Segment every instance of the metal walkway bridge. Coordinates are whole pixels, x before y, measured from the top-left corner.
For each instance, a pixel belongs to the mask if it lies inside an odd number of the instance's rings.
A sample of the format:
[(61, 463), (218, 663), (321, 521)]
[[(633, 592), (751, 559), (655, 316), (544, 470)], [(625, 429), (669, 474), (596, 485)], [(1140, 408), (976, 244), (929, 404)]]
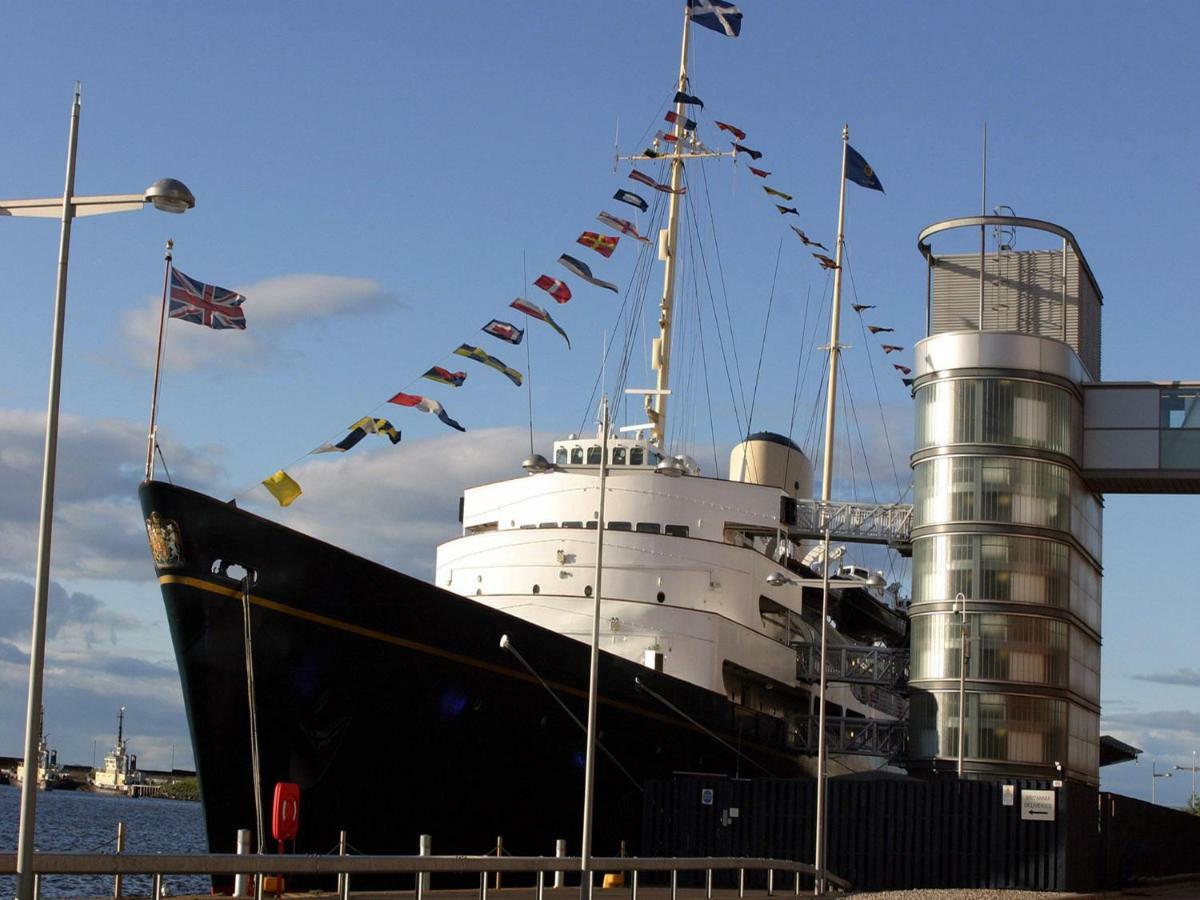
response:
[(911, 555), (912, 504), (882, 504), (852, 501), (796, 500), (796, 523), (788, 530), (791, 539), (811, 539), (824, 537), (824, 529), (827, 522), (831, 541), (885, 544), (906, 556)]

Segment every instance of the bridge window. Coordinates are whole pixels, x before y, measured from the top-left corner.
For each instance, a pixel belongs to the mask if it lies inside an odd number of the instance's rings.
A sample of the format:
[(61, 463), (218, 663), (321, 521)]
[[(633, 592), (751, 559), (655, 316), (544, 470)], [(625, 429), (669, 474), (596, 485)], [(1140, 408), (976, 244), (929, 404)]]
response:
[(564, 521), (561, 526), (566, 529), (581, 529), (584, 527), (582, 521)]
[(689, 526), (685, 525), (674, 525), (668, 524), (664, 526), (664, 533), (670, 536), (689, 538)]
[(626, 465), (626, 448), (622, 447), (616, 447), (612, 449), (611, 458), (612, 465)]
[(590, 446), (587, 451), (587, 463), (590, 465), (599, 465), (602, 459), (600, 446)]
[(539, 523), (538, 527), (542, 529), (555, 528), (559, 527), (556, 522), (543, 522)]
[(634, 447), (630, 449), (629, 458), (629, 465), (644, 465), (644, 449), (641, 447)]
[(583, 449), (579, 446), (571, 448), (570, 455), (571, 464), (579, 465), (583, 464)]
[(555, 452), (555, 461), (556, 465), (565, 465), (568, 461), (567, 448), (558, 447)]
[(648, 533), (657, 534), (661, 533), (661, 527), (659, 523), (639, 522), (636, 526), (636, 531), (640, 533)]
[(610, 521), (607, 525), (607, 530), (620, 531), (625, 531), (627, 532), (632, 530), (632, 523), (627, 521)]

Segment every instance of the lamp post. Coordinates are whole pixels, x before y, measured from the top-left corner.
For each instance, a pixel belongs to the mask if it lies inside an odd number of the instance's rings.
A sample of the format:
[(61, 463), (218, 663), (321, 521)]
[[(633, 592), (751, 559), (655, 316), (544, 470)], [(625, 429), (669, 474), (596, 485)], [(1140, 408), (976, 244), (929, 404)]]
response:
[(957, 775), (960, 780), (964, 773), (965, 727), (965, 678), (967, 661), (969, 657), (969, 642), (966, 619), (966, 596), (960, 591), (955, 597), (952, 613), (961, 615), (960, 651), (959, 699), (957, 765)]
[(1175, 765), (1173, 770), (1190, 771), (1192, 776), (1191, 797), (1191, 807), (1190, 811), (1194, 813), (1198, 812), (1197, 807), (1197, 785), (1196, 781), (1197, 767), (1197, 752), (1193, 749), (1193, 763), (1191, 767)]
[[(185, 185), (173, 179), (160, 179), (140, 194), (76, 196), (74, 192), (76, 154), (81, 92), (78, 83), (71, 108), (65, 185), (62, 197), (25, 200), (0, 200), (0, 216), (61, 218), (54, 315), (35, 583), (24, 755), (27, 771), (37, 752), (38, 719), (42, 698), (50, 560), (67, 276), (71, 227), (73, 218), (140, 209), (148, 202), (164, 212), (182, 213), (195, 206), (195, 199)], [(17, 897), (26, 900), (33, 897), (33, 854), (36, 804), (36, 777), (23, 779), (18, 839)]]
[(1152, 761), (1152, 783), (1151, 804), (1157, 804), (1156, 793), (1157, 778), (1167, 778), (1172, 777), (1173, 773), (1171, 770), (1163, 773), (1157, 773), (1155, 769), (1156, 761)]

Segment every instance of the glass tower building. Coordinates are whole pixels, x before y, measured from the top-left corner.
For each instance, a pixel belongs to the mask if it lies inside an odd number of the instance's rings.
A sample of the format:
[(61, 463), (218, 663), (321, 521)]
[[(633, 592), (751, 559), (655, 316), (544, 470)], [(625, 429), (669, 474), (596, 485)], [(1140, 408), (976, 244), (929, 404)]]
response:
[[(928, 263), (927, 336), (915, 346), (914, 396), (916, 403), (913, 505), (909, 769), (973, 776), (1065, 777), (1093, 784), (1098, 782), (1102, 498), (1083, 479), (1083, 387), (1100, 379), (1100, 291), (1071, 233), (1051, 223), (1008, 216), (986, 216), (940, 222), (923, 231), (918, 244)], [(935, 255), (929, 239), (948, 231), (977, 242), (981, 251)], [(1015, 250), (1017, 232), (1036, 241), (1062, 243), (1049, 249)]]

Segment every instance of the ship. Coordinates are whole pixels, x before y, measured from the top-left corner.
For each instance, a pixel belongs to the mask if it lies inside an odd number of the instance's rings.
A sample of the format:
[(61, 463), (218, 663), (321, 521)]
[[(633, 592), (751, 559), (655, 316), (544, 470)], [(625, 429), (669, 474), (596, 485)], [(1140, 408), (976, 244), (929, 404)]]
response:
[[(420, 834), (432, 835), (434, 852), (474, 854), (497, 845), (519, 854), (549, 854), (559, 838), (576, 848), (583, 804), (592, 631), (599, 620), (593, 848), (597, 855), (639, 852), (646, 782), (686, 771), (740, 776), (813, 777), (818, 716), (826, 713), (850, 735), (897, 723), (904, 715), (903, 696), (883, 686), (832, 684), (819, 711), (815, 678), (823, 633), (833, 653), (904, 648), (908, 616), (878, 573), (838, 562), (821, 502), (812, 499), (813, 464), (791, 437), (771, 430), (744, 435), (730, 453), (728, 478), (704, 473), (692, 457), (668, 448), (667, 411), (682, 181), (686, 164), (731, 154), (702, 146), (680, 100), (671, 136), (632, 160), (656, 160), (671, 172), (658, 246), (664, 269), (658, 334), (653, 343), (655, 387), (625, 392), (645, 405), (646, 424), (615, 429), (604, 401), (595, 434), (568, 433), (544, 455), (533, 453), (506, 480), (468, 488), (460, 499), (461, 534), (437, 548), (433, 581), (406, 574), (196, 490), (149, 478), (139, 488), (141, 504), (181, 679), (210, 851), (233, 852), (238, 829), (250, 828), (262, 845), (275, 784), (296, 783), (301, 796), (296, 852), (324, 854), (344, 839), (362, 853), (414, 853)], [(894, 762), (896, 747), (840, 756), (846, 770), (874, 769)], [(687, 92), (691, 3), (685, 9), (678, 92)], [(837, 613), (822, 615), (823, 598)]]
[[(81, 784), (67, 775), (62, 766), (58, 763), (57, 750), (51, 748), (44, 730), (44, 721), (45, 713), (42, 709), (39, 716), (39, 732), (37, 750), (36, 784), (39, 790), (74, 790)], [(16, 765), (13, 782), (17, 784), (23, 784), (29, 768), (24, 760)]]
[(92, 788), (99, 791), (129, 794), (134, 787), (143, 783), (144, 779), (137, 767), (137, 755), (128, 753), (127, 742), (123, 734), (123, 720), (126, 707), (121, 706), (118, 715), (118, 728), (116, 742), (104, 757), (103, 767), (92, 771), (89, 781)]

